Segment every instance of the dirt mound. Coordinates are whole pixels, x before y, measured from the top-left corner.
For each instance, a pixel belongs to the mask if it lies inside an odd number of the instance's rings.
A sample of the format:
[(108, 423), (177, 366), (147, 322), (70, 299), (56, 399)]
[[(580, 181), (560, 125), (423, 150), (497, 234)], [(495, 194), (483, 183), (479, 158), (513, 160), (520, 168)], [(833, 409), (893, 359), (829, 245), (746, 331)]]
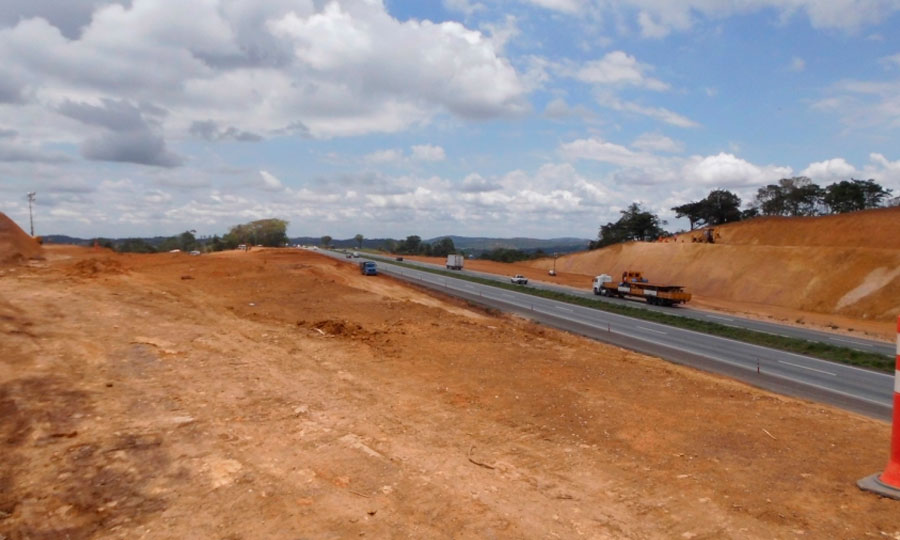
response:
[(88, 259), (77, 262), (69, 267), (67, 274), (73, 277), (86, 277), (90, 278), (102, 275), (114, 275), (127, 273), (127, 271), (121, 263), (112, 259)]
[[(762, 218), (716, 228), (719, 236), (715, 244), (691, 243), (689, 234), (683, 235), (674, 243), (630, 243), (559, 258), (556, 264), (558, 270), (586, 275), (609, 274), (616, 277), (626, 270), (639, 270), (651, 281), (682, 285), (695, 295), (739, 302), (748, 302), (868, 320), (893, 321), (900, 312), (900, 237), (900, 207), (815, 218)], [(544, 260), (531, 263), (536, 268), (549, 268), (553, 261)]]
[[(723, 244), (819, 247), (837, 248), (838, 247), (900, 250), (900, 207), (891, 207), (829, 216), (811, 217), (764, 217), (738, 223), (734, 223), (714, 228), (718, 235), (715, 242)], [(678, 236), (678, 241), (691, 242), (691, 233)], [(700, 237), (700, 234), (695, 232), (694, 236)]]
[(28, 235), (13, 221), (4, 214), (0, 212), (0, 264), (20, 263), (29, 259), (37, 259), (42, 258), (42, 249), (40, 244), (33, 238)]

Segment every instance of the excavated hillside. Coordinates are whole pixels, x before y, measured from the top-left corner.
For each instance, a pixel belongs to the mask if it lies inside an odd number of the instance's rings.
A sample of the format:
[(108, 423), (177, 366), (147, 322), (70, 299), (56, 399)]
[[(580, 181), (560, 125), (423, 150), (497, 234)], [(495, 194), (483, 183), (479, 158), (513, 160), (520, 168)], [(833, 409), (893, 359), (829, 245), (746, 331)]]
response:
[(40, 244), (33, 238), (26, 233), (13, 221), (4, 214), (0, 212), (0, 264), (19, 263), (31, 259), (42, 258), (42, 249)]
[[(832, 216), (808, 218), (761, 218), (716, 228), (716, 244), (694, 243), (691, 236), (702, 237), (700, 232), (682, 234), (673, 241), (650, 243), (636, 242), (560, 257), (555, 264), (559, 271), (587, 275), (604, 273), (616, 276), (625, 270), (639, 270), (652, 281), (683, 285), (695, 295), (734, 302), (744, 302), (874, 321), (894, 321), (900, 313), (900, 217), (900, 208), (889, 208)], [(552, 259), (532, 262), (535, 268), (548, 269), (553, 265)]]

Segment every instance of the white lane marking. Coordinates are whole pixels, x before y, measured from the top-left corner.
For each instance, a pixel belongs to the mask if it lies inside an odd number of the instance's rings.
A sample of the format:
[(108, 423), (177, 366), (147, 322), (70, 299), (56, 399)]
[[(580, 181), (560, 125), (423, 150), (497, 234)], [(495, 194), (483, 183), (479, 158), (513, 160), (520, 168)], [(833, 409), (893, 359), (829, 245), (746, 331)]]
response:
[(707, 315), (707, 317), (722, 320), (728, 321), (732, 321), (735, 319), (731, 318), (714, 315)]
[(644, 327), (640, 326), (637, 326), (637, 328), (654, 333), (663, 335), (667, 335), (667, 332), (657, 330)]
[(514, 295), (507, 293), (501, 293), (501, 296), (509, 298), (516, 298), (515, 295)]
[[(892, 404), (863, 397), (850, 393), (805, 381), (800, 381), (794, 378), (776, 373), (768, 373), (769, 376), (793, 382), (802, 385), (818, 389), (882, 407), (890, 408)], [(756, 371), (756, 367), (699, 351), (688, 349), (665, 342), (650, 341), (654, 343), (672, 349), (697, 356), (703, 357), (749, 371)], [(574, 323), (586, 325), (601, 330), (597, 325), (589, 321), (573, 319), (537, 309), (536, 312), (564, 319)], [(617, 329), (610, 332), (638, 339), (645, 340), (647, 338)], [(860, 368), (853, 368), (868, 373), (874, 373)], [(842, 367), (854, 367), (842, 365)]]
[(871, 348), (874, 346), (868, 344), (856, 342), (856, 341), (849, 340), (833, 337), (829, 337), (828, 339), (835, 341), (842, 342), (864, 347)]
[(562, 311), (570, 312), (574, 312), (574, 309), (569, 308), (557, 305), (556, 308)]
[[(772, 350), (763, 346), (732, 339), (691, 330), (673, 327), (673, 330), (677, 333), (681, 332), (700, 336), (707, 339), (727, 341), (735, 344), (739, 346), (748, 347), (765, 351)], [(862, 372), (868, 376), (883, 377), (890, 377), (890, 375), (874, 372), (868, 369), (858, 367), (844, 364), (840, 364), (840, 369)], [(783, 354), (818, 363), (822, 365), (831, 365), (834, 363), (825, 360), (786, 351), (778, 351)], [(613, 321), (617, 320), (631, 325), (635, 320), (626, 316), (606, 312), (605, 315), (609, 316)], [(900, 353), (900, 333), (898, 333), (897, 342), (898, 355)], [(721, 362), (732, 363), (718, 357), (706, 356), (709, 358), (713, 358)], [(684, 349), (683, 352), (689, 352), (692, 354), (698, 354), (697, 351)], [(760, 330), (755, 331), (773, 335), (780, 335), (773, 333)], [(583, 324), (587, 321), (581, 320), (573, 320), (571, 321)], [(849, 397), (857, 397), (848, 393), (842, 393)], [(879, 403), (874, 401), (861, 398), (857, 398), (874, 403)], [(623, 332), (618, 332), (626, 335), (630, 334)], [(813, 385), (806, 383), (810, 386), (817, 386)], [(835, 391), (837, 394), (842, 392)]]
[(837, 374), (830, 372), (794, 363), (781, 360), (778, 360), (779, 363), (787, 365), (820, 373), (832, 376), (837, 376)]

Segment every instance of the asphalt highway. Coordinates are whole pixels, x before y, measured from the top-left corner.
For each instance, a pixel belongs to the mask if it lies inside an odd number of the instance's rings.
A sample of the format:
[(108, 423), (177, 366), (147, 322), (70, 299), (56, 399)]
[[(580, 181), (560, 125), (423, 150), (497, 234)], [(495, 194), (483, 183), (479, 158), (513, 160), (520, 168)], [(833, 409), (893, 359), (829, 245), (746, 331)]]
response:
[[(682, 364), (733, 377), (753, 385), (781, 393), (827, 403), (880, 419), (890, 419), (894, 387), (894, 376), (665, 325), (631, 318), (598, 310), (385, 263), (383, 259), (375, 258), (380, 272), (441, 292), (533, 319), (544, 324), (583, 335), (598, 340)], [(342, 254), (322, 251), (327, 255), (343, 258)]]
[[(643, 300), (610, 298), (593, 295), (590, 283), (586, 283), (585, 288), (581, 289), (542, 282), (529, 281), (528, 287), (555, 291), (567, 294), (613, 303), (618, 303), (638, 308), (661, 312), (672, 315), (701, 320), (782, 336), (827, 343), (865, 352), (874, 352), (890, 357), (895, 356), (895, 344), (845, 335), (837, 335), (822, 331), (745, 318), (728, 314), (719, 314), (693, 309), (685, 306), (669, 307), (647, 305)], [(459, 273), (509, 284), (509, 277), (469, 270), (463, 270)], [(444, 267), (415, 261), (404, 261), (405, 263), (429, 268), (445, 269)], [(391, 263), (390, 260), (382, 258), (373, 258), (374, 261)]]

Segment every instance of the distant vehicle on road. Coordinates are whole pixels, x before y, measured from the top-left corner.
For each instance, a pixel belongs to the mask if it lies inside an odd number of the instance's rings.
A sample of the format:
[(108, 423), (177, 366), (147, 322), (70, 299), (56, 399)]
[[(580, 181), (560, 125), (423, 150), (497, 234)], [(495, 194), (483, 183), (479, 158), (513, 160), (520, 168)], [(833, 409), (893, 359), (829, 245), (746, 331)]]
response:
[(464, 265), (464, 256), (460, 254), (450, 254), (447, 256), (446, 267), (447, 269), (458, 270), (462, 270)]
[(360, 256), (359, 252), (358, 251), (354, 251), (353, 253), (352, 251), (352, 257), (355, 258), (359, 258)]
[(520, 274), (518, 274), (510, 278), (511, 283), (521, 285), (527, 285), (528, 281), (528, 279), (524, 276)]
[(592, 288), (595, 295), (614, 296), (621, 298), (626, 296), (646, 298), (647, 303), (654, 305), (671, 306), (690, 301), (691, 297), (690, 293), (685, 292), (683, 287), (678, 285), (664, 285), (651, 283), (638, 271), (624, 271), (620, 282), (616, 283), (610, 275), (604, 274), (595, 277)]
[(377, 275), (377, 267), (375, 262), (369, 261), (363, 261), (358, 264), (362, 275)]
[(394, 259), (397, 261), (402, 261), (405, 259), (401, 256), (399, 256)]

